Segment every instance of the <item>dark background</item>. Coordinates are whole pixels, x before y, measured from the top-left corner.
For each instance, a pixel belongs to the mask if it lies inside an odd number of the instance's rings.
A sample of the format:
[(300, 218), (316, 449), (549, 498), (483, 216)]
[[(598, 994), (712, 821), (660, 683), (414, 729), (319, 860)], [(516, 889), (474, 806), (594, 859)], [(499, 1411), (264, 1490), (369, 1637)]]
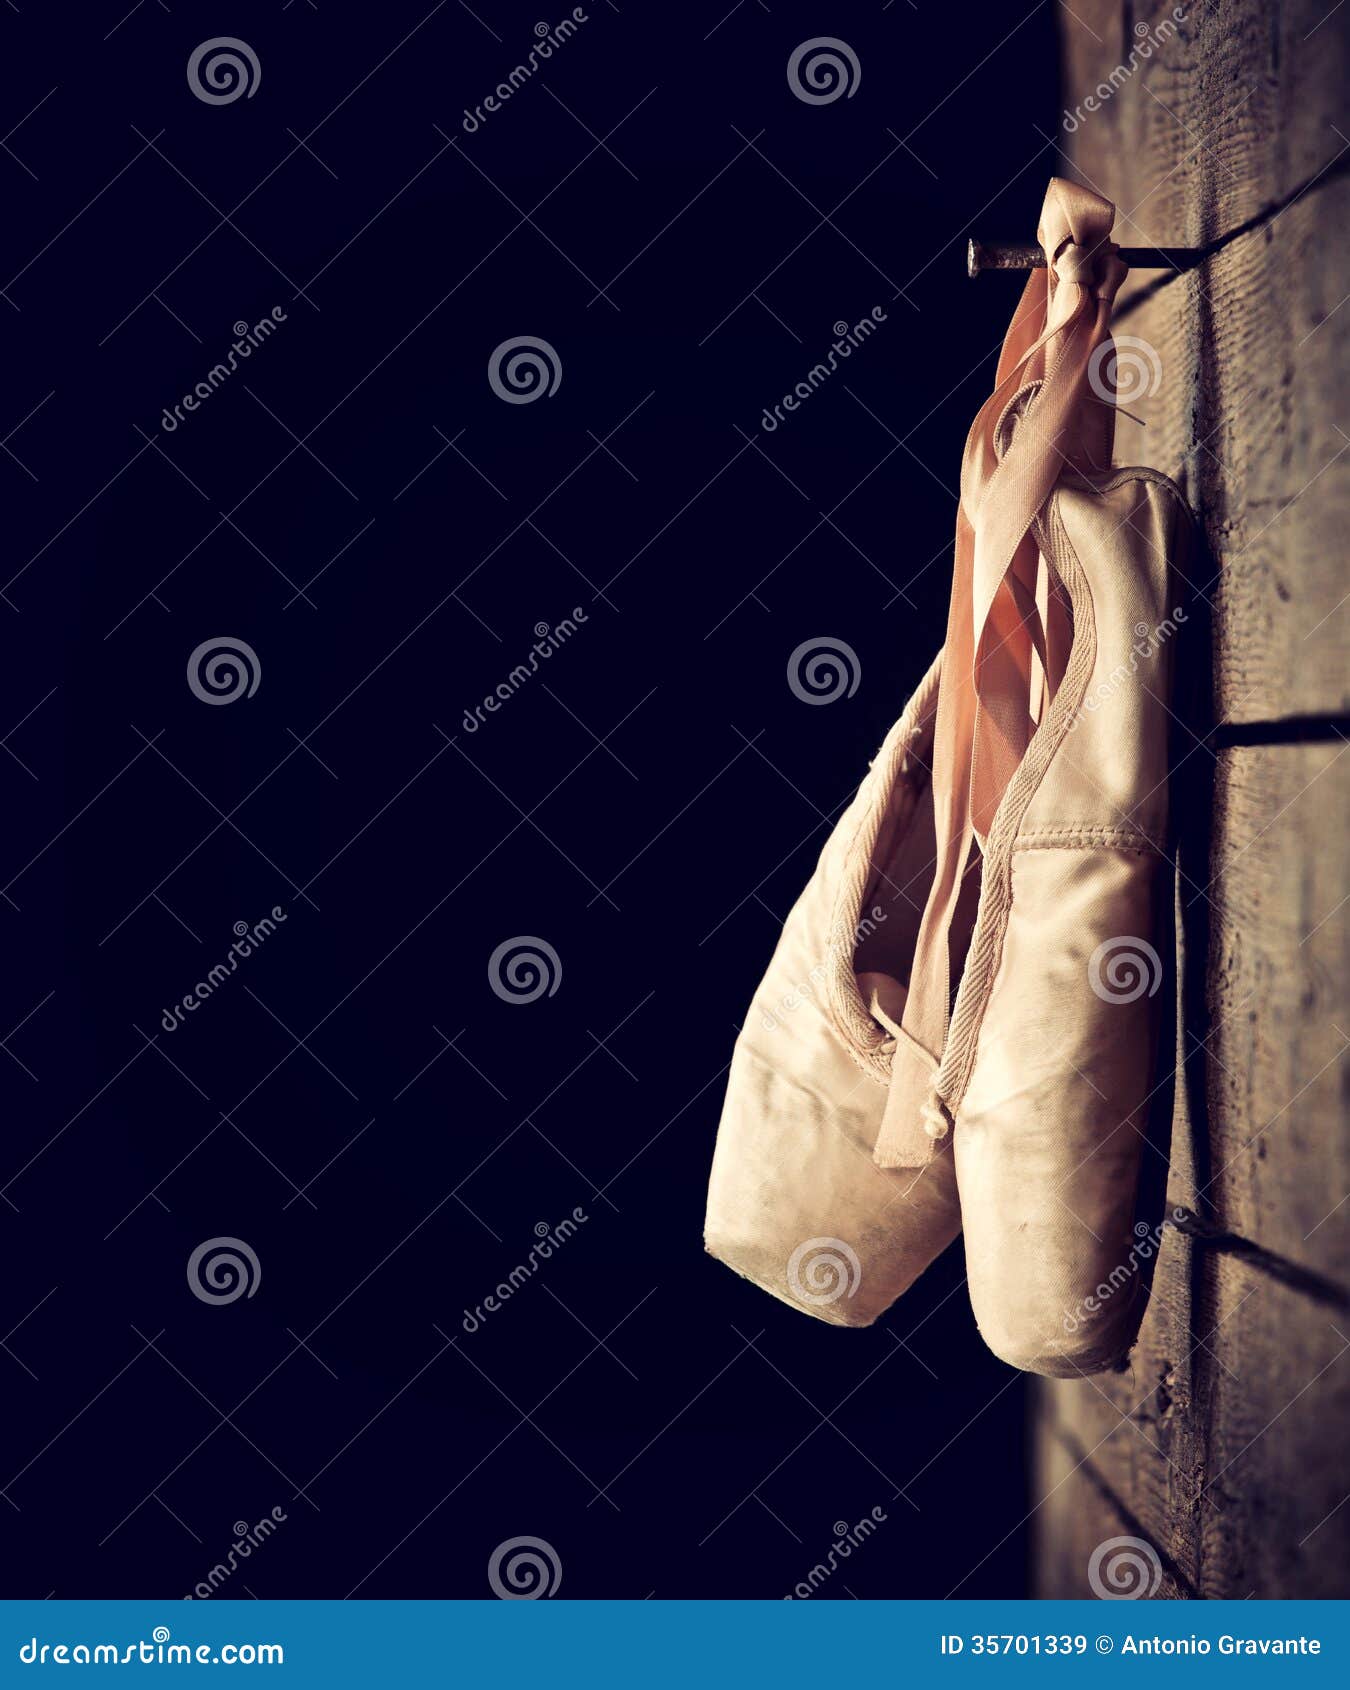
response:
[[(887, 1515), (821, 1596), (1021, 1595), (1027, 1539), (1022, 1383), (981, 1348), (962, 1290), (959, 1246), (871, 1331), (823, 1327), (765, 1297), (701, 1252), (703, 1194), (734, 1029), (827, 830), (941, 638), (960, 449), (1017, 292), (1012, 279), (964, 280), (966, 235), (1030, 237), (1057, 154), (1054, 7), (592, 2), (578, 35), (474, 135), (460, 124), (558, 16), (521, 4), (37, 5), (0, 12), (5, 142), (3, 723), (4, 843), (4, 1540), (7, 1595), (182, 1595), (227, 1554), (237, 1521), (288, 1516), (220, 1596), (484, 1596), (493, 1547), (527, 1533), (555, 1547), (567, 1597), (781, 1596), (827, 1554), (838, 1523)], [(187, 87), (187, 56), (211, 35), (242, 36), (262, 64), (256, 96), (211, 107)], [(792, 96), (784, 69), (800, 41), (838, 33), (862, 66), (856, 95), (817, 107)], [(216, 635), (247, 641), (262, 668), (255, 695), (211, 709), (186, 686), (188, 654)], [(186, 1257), (217, 1234), (246, 1240), (262, 1265), (255, 1296), (217, 1307), (190, 1294)], [(512, 1005), (489, 990), (488, 955), (515, 934), (545, 938), (563, 963), (557, 995)], [(853, 697), (812, 708), (787, 688), (788, 654), (818, 635), (848, 642), (862, 671)], [(492, 349), (525, 333), (557, 349), (563, 381), (549, 399), (507, 405), (486, 381)], [(772, 435), (761, 418), (874, 305), (887, 318), (846, 367)], [(288, 919), (215, 995), (172, 1034), (160, 1017), (275, 904)], [(244, 368), (170, 434), (160, 418), (274, 305), (287, 317)], [(539, 674), (472, 735), (463, 716), (578, 605), (588, 619)], [(574, 1206), (587, 1224), (476, 1334), (460, 1323)]]

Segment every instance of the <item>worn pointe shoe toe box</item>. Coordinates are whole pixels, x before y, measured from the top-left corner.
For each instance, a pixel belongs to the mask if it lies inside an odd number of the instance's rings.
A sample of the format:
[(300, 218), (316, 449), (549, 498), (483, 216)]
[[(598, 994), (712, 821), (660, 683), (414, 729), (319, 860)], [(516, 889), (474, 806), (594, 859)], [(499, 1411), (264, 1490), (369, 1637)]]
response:
[(867, 1326), (893, 1302), (958, 1233), (960, 1224), (951, 1150), (921, 1168), (878, 1168), (872, 1156), (886, 1102), (892, 1038), (860, 995), (859, 972), (899, 1015), (933, 848), (932, 799), (927, 777), (939, 671), (935, 663), (881, 749), (859, 791), (828, 839), (814, 874), (790, 914), (735, 1045), (710, 1181), (704, 1243), (711, 1254), (792, 1307), (836, 1325)]

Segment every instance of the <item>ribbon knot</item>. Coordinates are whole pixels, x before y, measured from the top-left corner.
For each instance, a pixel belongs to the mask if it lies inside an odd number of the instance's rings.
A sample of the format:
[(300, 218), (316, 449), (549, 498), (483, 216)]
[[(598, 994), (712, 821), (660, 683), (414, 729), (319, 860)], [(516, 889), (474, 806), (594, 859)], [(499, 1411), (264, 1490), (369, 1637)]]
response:
[(1054, 258), (1054, 269), (1058, 280), (1084, 286), (1092, 286), (1096, 278), (1096, 255), (1094, 251), (1070, 241)]
[(1053, 257), (1053, 273), (1059, 282), (1075, 284), (1090, 289), (1096, 297), (1110, 299), (1119, 286), (1117, 248), (1114, 242), (1101, 241), (1091, 246), (1070, 240)]

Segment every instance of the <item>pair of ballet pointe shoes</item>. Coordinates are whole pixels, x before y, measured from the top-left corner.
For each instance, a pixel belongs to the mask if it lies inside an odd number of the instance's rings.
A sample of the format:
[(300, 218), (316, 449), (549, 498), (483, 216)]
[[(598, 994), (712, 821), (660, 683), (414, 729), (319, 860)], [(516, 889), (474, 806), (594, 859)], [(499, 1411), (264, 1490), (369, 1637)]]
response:
[(1173, 669), (1187, 616), (1175, 589), (1190, 519), (1176, 487), (1154, 471), (1095, 469), (1112, 416), (1086, 386), (1122, 270), (1106, 242), (1112, 208), (1066, 183), (1052, 183), (1041, 231), (1050, 263), (1014, 321), (994, 397), (979, 415), (967, 449), (951, 619), (945, 644), (879, 752), (790, 915), (735, 1046), (711, 1174), (704, 1238), (713, 1255), (785, 1302), (838, 1326), (871, 1325), (963, 1231), (969, 1295), (983, 1339), (1012, 1367), (1071, 1377), (1118, 1366), (1137, 1334), (1160, 1223), (1139, 1196), (1152, 1110), (1166, 1106), (1173, 948), (1167, 769)]

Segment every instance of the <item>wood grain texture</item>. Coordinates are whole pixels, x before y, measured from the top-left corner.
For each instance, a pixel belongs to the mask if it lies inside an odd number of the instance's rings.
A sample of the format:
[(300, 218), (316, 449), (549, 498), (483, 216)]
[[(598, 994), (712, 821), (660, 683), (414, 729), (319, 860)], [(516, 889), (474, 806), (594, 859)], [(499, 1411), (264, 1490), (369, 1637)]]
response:
[[(1350, 24), (1318, 0), (1192, 0), (1185, 19), (1072, 134), (1059, 138), (1075, 174), (1118, 204), (1117, 238), (1126, 243), (1217, 249), (1183, 276), (1140, 271), (1123, 288), (1116, 316), (1127, 363), (1143, 371), (1150, 389), (1128, 402), (1141, 424), (1121, 417), (1116, 456), (1159, 468), (1182, 482), (1202, 516), (1213, 559), (1191, 583), (1213, 601), (1223, 633), (1215, 652), (1215, 717), (1238, 722), (1347, 708), (1345, 537), (1350, 519), (1350, 416), (1334, 372), (1346, 370), (1350, 346), (1350, 211), (1350, 126), (1343, 92), (1350, 83)], [(1127, 65), (1136, 28), (1157, 29), (1174, 7), (1123, 5), (1093, 7), (1080, 27), (1066, 11), (1066, 107), (1071, 119), (1094, 84), (1110, 88), (1114, 66)]]
[[(1184, 945), (1203, 937), (1203, 955), (1183, 957), (1183, 969), (1202, 963), (1203, 1010), (1190, 1016), (1176, 1055), (1186, 1060), (1168, 1175), (1169, 1211), (1183, 1216), (1164, 1230), (1150, 1307), (1129, 1365), (1120, 1375), (1042, 1387), (1038, 1584), (1041, 1594), (1088, 1594), (1082, 1542), (1133, 1533), (1154, 1545), (1167, 1574), (1162, 1596), (1344, 1596), (1350, 1559), (1350, 1513), (1343, 1430), (1350, 1415), (1350, 1200), (1343, 1099), (1350, 1077), (1350, 1039), (1343, 1011), (1350, 968), (1341, 836), (1350, 801), (1350, 746), (1334, 744), (1232, 748), (1212, 759), (1212, 789), (1199, 794), (1215, 819), (1201, 862), (1183, 859)], [(1055, 1487), (1065, 1457), (1083, 1480)]]
[[(1334, 727), (1317, 743), (1239, 744), (1219, 752), (1183, 738), (1181, 779), (1190, 803), (1180, 885), (1185, 1002), (1177, 1046), (1188, 1084), (1179, 1089), (1167, 1190), (1182, 1217), (1163, 1234), (1151, 1304), (1129, 1366), (1117, 1376), (1042, 1387), (1037, 1432), (1037, 1593), (1088, 1596), (1088, 1557), (1109, 1536), (1142, 1536), (1160, 1557), (1159, 1597), (1344, 1596), (1350, 1593), (1350, 1486), (1345, 1433), (1350, 1403), (1350, 1163), (1344, 1102), (1350, 1081), (1350, 922), (1343, 837), (1350, 806), (1350, 754)], [(1184, 276), (1132, 275), (1121, 294), (1116, 336), (1134, 336), (1150, 390), (1129, 402), (1144, 426), (1121, 419), (1116, 457), (1150, 464), (1179, 479), (1199, 514), (1210, 552), (1191, 579), (1212, 618), (1212, 719), (1239, 738), (1258, 724), (1344, 716), (1350, 637), (1350, 419), (1343, 394), (1350, 351), (1350, 123), (1345, 115), (1350, 9), (1307, 0), (1193, 0), (1176, 31), (1122, 77), (1111, 73), (1173, 6), (1078, 0), (1063, 16), (1069, 171), (1117, 202), (1122, 243), (1203, 247), (1210, 256)], [(1096, 84), (1112, 89), (1095, 113), (1073, 114)]]

